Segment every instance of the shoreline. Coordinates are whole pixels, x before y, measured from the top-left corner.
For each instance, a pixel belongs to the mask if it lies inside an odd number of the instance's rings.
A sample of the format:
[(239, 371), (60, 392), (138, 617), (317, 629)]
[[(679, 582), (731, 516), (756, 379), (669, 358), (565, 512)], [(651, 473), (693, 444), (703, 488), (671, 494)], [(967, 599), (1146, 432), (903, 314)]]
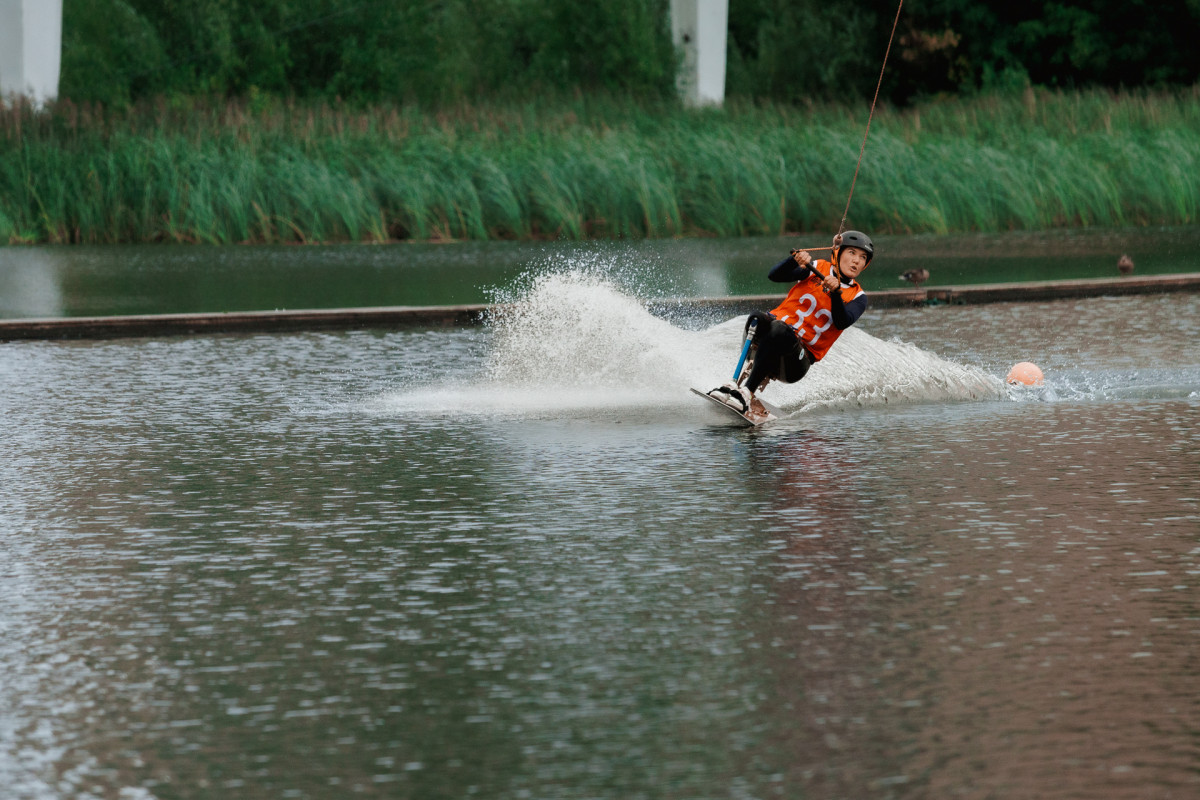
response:
[[(485, 304), (439, 306), (399, 306), (385, 307), (87, 317), (41, 318), (0, 320), (0, 341), (85, 340), (194, 335), (400, 328), (430, 328), (463, 327), (481, 324), (490, 312), (504, 307)], [(1010, 302), (1033, 302), (1094, 297), (1200, 291), (1200, 273), (940, 287), (871, 291), (871, 309), (917, 308), (938, 305), (968, 305)], [(780, 295), (767, 295), (745, 295), (725, 297), (701, 297), (649, 302), (647, 306), (723, 310), (736, 315), (773, 305)]]

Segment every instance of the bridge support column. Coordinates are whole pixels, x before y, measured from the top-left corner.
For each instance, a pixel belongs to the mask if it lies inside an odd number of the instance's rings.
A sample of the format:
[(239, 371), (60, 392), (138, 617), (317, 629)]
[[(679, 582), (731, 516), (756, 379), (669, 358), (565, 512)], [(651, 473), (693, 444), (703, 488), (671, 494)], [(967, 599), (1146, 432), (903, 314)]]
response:
[(678, 79), (678, 88), (686, 104), (694, 106), (722, 105), (725, 93), (726, 51), (728, 19), (728, 0), (671, 0), (670, 5), (672, 36), (676, 47), (682, 50), (684, 59)]
[(61, 62), (62, 12), (62, 0), (0, 0), (0, 96), (6, 100), (15, 95), (27, 97), (41, 105), (57, 97)]

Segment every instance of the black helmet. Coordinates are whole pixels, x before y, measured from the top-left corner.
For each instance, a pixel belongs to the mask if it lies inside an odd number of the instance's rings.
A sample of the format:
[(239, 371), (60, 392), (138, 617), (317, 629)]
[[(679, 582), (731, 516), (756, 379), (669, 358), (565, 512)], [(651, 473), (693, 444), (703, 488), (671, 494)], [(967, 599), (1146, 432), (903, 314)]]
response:
[(866, 254), (866, 263), (870, 264), (874, 251), (873, 242), (867, 235), (861, 232), (852, 230), (848, 230), (841, 233), (841, 244), (834, 254), (834, 259), (836, 263), (840, 258), (841, 250), (846, 247), (855, 247), (863, 250)]

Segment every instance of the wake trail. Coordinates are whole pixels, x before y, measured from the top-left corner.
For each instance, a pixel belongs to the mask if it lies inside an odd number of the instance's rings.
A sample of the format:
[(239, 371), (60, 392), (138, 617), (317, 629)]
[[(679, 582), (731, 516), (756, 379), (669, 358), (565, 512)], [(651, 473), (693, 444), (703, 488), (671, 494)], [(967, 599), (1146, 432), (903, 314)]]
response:
[[(537, 275), (518, 298), (498, 306), (488, 323), (492, 336), (491, 347), (478, 377), (468, 383), (395, 392), (380, 400), (384, 410), (508, 416), (577, 415), (632, 409), (668, 409), (701, 416), (707, 411), (688, 390), (693, 387), (704, 390), (729, 380), (741, 346), (744, 316), (698, 331), (686, 330), (651, 314), (642, 302), (604, 276), (581, 270)], [(1006, 387), (1000, 378), (975, 367), (955, 363), (909, 344), (879, 339), (853, 327), (844, 332), (835, 347), (798, 384), (772, 383), (763, 392), (763, 398), (792, 415), (820, 409), (900, 404), (963, 402), (1006, 397)]]

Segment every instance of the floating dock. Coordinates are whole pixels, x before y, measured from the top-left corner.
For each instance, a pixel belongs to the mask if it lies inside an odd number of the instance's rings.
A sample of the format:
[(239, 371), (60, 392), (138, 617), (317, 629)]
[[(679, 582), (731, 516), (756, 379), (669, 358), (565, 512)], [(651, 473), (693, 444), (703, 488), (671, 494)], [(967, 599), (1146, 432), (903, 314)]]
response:
[[(203, 313), (0, 320), (0, 341), (23, 340), (81, 339), (191, 335), (219, 333), (249, 333), (380, 328), (426, 328), (467, 326), (482, 323), (492, 306), (484, 305), (456, 305), (452, 306), (405, 306), (318, 310)], [(959, 305), (1005, 302), (1027, 302), (1092, 297), (1200, 291), (1200, 272), (1169, 275), (902, 289), (869, 291), (871, 308), (904, 308), (946, 304)], [(654, 303), (658, 307), (710, 309), (736, 314), (773, 307), (783, 294), (779, 292), (765, 295), (681, 299)]]

